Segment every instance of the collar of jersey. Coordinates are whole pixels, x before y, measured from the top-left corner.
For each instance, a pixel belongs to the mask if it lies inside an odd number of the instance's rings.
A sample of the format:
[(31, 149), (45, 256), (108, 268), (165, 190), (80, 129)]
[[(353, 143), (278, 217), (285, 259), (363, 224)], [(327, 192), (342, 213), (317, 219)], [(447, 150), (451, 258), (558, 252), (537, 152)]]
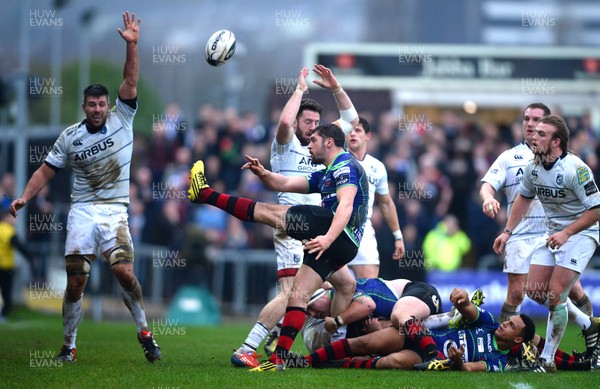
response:
[(542, 163), (542, 167), (546, 170), (548, 171), (551, 170), (558, 161), (559, 160), (565, 158), (567, 154), (567, 151), (564, 151), (562, 155), (553, 162), (552, 163), (552, 164), (547, 166)]
[(506, 354), (510, 351), (510, 349), (504, 350), (500, 350), (497, 343), (496, 339), (496, 335), (494, 332), (493, 339), (493, 345), (494, 347), (499, 353)]
[(333, 167), (334, 166), (336, 161), (340, 155), (347, 153), (345, 150), (342, 150), (334, 157), (332, 161), (327, 167), (326, 171), (329, 171), (331, 167)]

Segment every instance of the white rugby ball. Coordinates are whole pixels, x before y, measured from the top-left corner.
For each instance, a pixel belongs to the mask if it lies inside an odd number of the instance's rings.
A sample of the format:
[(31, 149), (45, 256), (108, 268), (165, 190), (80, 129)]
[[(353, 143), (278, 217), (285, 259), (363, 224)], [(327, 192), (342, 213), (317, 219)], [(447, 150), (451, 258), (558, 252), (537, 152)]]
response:
[(213, 66), (222, 66), (226, 61), (232, 57), (235, 52), (236, 46), (236, 40), (235, 35), (230, 30), (223, 29), (214, 33), (209, 39), (206, 45), (205, 56), (208, 63)]

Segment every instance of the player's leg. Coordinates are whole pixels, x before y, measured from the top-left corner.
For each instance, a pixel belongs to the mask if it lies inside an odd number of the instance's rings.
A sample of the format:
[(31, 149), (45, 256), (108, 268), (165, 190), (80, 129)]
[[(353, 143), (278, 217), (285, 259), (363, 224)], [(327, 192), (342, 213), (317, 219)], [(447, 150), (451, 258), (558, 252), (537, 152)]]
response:
[(527, 274), (508, 273), (507, 276), (508, 282), (506, 299), (501, 310), (500, 323), (510, 319), (511, 316), (520, 315), (520, 309), (524, 296), (525, 290), (525, 286), (527, 282)]
[(380, 358), (376, 363), (376, 369), (394, 369), (409, 370), (413, 370), (414, 366), (422, 362), (422, 358), (414, 351), (405, 349)]
[(82, 297), (90, 272), (91, 264), (95, 257), (94, 224), (95, 210), (93, 206), (79, 206), (72, 207), (68, 214), (67, 227), (67, 235), (65, 245), (65, 268), (67, 276), (67, 284), (63, 299), (62, 309), (64, 337), (64, 342), (57, 359), (66, 362), (74, 362), (76, 358), (76, 341), (78, 327), (83, 315), (82, 302)]
[(188, 197), (192, 202), (208, 204), (216, 207), (243, 221), (259, 223), (268, 225), (274, 228), (283, 228), (283, 223), (285, 219), (285, 212), (290, 206), (274, 204), (261, 203), (251, 199), (243, 197), (239, 197), (217, 192), (209, 186), (204, 175), (204, 165), (201, 160), (195, 163), (190, 172), (190, 187), (188, 191), (189, 195)]
[(554, 362), (554, 357), (559, 344), (562, 339), (568, 323), (568, 314), (566, 301), (568, 293), (579, 276), (578, 272), (556, 265), (549, 281), (548, 305), (549, 309), (548, 325), (546, 336), (546, 344), (540, 358), (546, 361), (550, 361)]
[(336, 317), (347, 309), (351, 302), (356, 288), (356, 282), (349, 270), (347, 266), (344, 266), (332, 274), (328, 279), (328, 280), (332, 285), (335, 290), (331, 304), (331, 317)]
[(328, 361), (342, 359), (352, 356), (373, 354), (382, 355), (386, 355), (401, 350), (404, 346), (404, 337), (398, 335), (397, 331), (394, 328), (390, 327), (378, 331), (355, 338), (338, 340), (323, 348), (317, 350), (306, 357), (309, 363), (316, 366)]
[(418, 298), (413, 296), (403, 296), (395, 303), (392, 310), (391, 319), (393, 327), (399, 329), (402, 325), (404, 323), (414, 317), (418, 319), (423, 319), (429, 316), (431, 313), (430, 307)]
[(75, 362), (76, 358), (76, 342), (78, 327), (83, 315), (82, 300), (83, 293), (88, 279), (93, 255), (86, 256), (80, 255), (69, 255), (65, 257), (66, 262), (67, 284), (63, 298), (62, 311), (63, 319), (64, 341), (63, 345), (57, 359), (66, 362)]
[(97, 205), (98, 218), (97, 231), (98, 239), (105, 260), (109, 262), (112, 272), (122, 288), (122, 297), (133, 318), (137, 328), (138, 340), (142, 347), (147, 360), (151, 362), (160, 359), (161, 354), (160, 349), (155, 341), (152, 333), (148, 327), (144, 306), (141, 286), (134, 272), (134, 250), (128, 224), (127, 207), (118, 205)]
[(575, 306), (588, 316), (593, 317), (593, 306), (589, 297), (585, 292), (579, 278), (573, 286), (569, 294), (569, 297)]
[(287, 303), (293, 282), (294, 276), (290, 277), (283, 277), (278, 280), (279, 290), (276, 296), (264, 306), (260, 313), (256, 322), (242, 345), (232, 354), (231, 361), (235, 366), (248, 367), (257, 367), (260, 363), (257, 361), (260, 356), (255, 353), (261, 342), (268, 336), (270, 331), (277, 325), (280, 320), (284, 317)]

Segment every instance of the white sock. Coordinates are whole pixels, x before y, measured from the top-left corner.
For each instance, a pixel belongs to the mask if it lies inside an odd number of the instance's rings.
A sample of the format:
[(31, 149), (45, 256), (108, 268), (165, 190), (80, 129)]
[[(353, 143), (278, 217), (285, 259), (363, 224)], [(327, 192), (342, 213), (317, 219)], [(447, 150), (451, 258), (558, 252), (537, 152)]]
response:
[(544, 358), (546, 362), (550, 363), (554, 362), (554, 357), (564, 333), (568, 323), (567, 303), (562, 303), (550, 309), (548, 319), (548, 323), (546, 335), (546, 342), (540, 358)]
[(575, 305), (570, 299), (567, 299), (567, 308), (570, 315), (572, 315), (573, 319), (577, 325), (579, 325), (582, 330), (588, 329), (591, 325), (591, 321), (590, 317), (583, 312), (578, 308)]
[(62, 309), (63, 315), (64, 337), (64, 345), (70, 348), (76, 348), (76, 341), (78, 326), (83, 316), (82, 303), (82, 296), (75, 302), (67, 301), (66, 292), (63, 298), (63, 305)]
[(241, 347), (236, 351), (240, 353), (244, 353), (256, 350), (265, 337), (269, 334), (270, 330), (261, 323), (257, 321), (252, 329), (249, 333), (248, 336)]
[(424, 319), (423, 323), (424, 323), (425, 327), (430, 328), (438, 328), (443, 327), (449, 325), (450, 321), (454, 316), (455, 311), (453, 310), (448, 312), (432, 315), (431, 315)]

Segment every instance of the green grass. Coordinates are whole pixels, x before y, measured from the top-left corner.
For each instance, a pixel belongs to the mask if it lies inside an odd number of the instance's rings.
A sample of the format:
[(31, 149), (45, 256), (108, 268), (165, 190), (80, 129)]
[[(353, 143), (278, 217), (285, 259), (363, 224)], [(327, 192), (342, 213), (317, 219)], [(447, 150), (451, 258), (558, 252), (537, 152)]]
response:
[[(78, 358), (77, 363), (58, 366), (52, 357), (57, 354), (62, 340), (62, 319), (55, 315), (46, 315), (20, 310), (15, 313), (8, 324), (0, 324), (0, 387), (13, 388), (43, 388), (66, 387), (89, 388), (260, 388), (276, 387), (283, 388), (461, 388), (594, 388), (600, 380), (600, 372), (560, 372), (554, 375), (541, 375), (530, 373), (495, 374), (490, 373), (376, 371), (337, 369), (288, 369), (284, 372), (254, 373), (230, 366), (231, 351), (242, 342), (252, 324), (246, 319), (242, 323), (213, 327), (199, 327), (181, 326), (164, 331), (157, 339), (163, 353), (163, 360), (153, 364), (147, 362), (136, 339), (132, 322), (108, 322), (94, 323), (84, 317), (80, 328), (77, 346)], [(583, 347), (583, 340), (574, 326), (570, 326), (561, 346), (566, 350)], [(300, 338), (296, 343), (295, 350), (305, 352)], [(545, 325), (541, 323), (539, 327), (543, 334)]]

